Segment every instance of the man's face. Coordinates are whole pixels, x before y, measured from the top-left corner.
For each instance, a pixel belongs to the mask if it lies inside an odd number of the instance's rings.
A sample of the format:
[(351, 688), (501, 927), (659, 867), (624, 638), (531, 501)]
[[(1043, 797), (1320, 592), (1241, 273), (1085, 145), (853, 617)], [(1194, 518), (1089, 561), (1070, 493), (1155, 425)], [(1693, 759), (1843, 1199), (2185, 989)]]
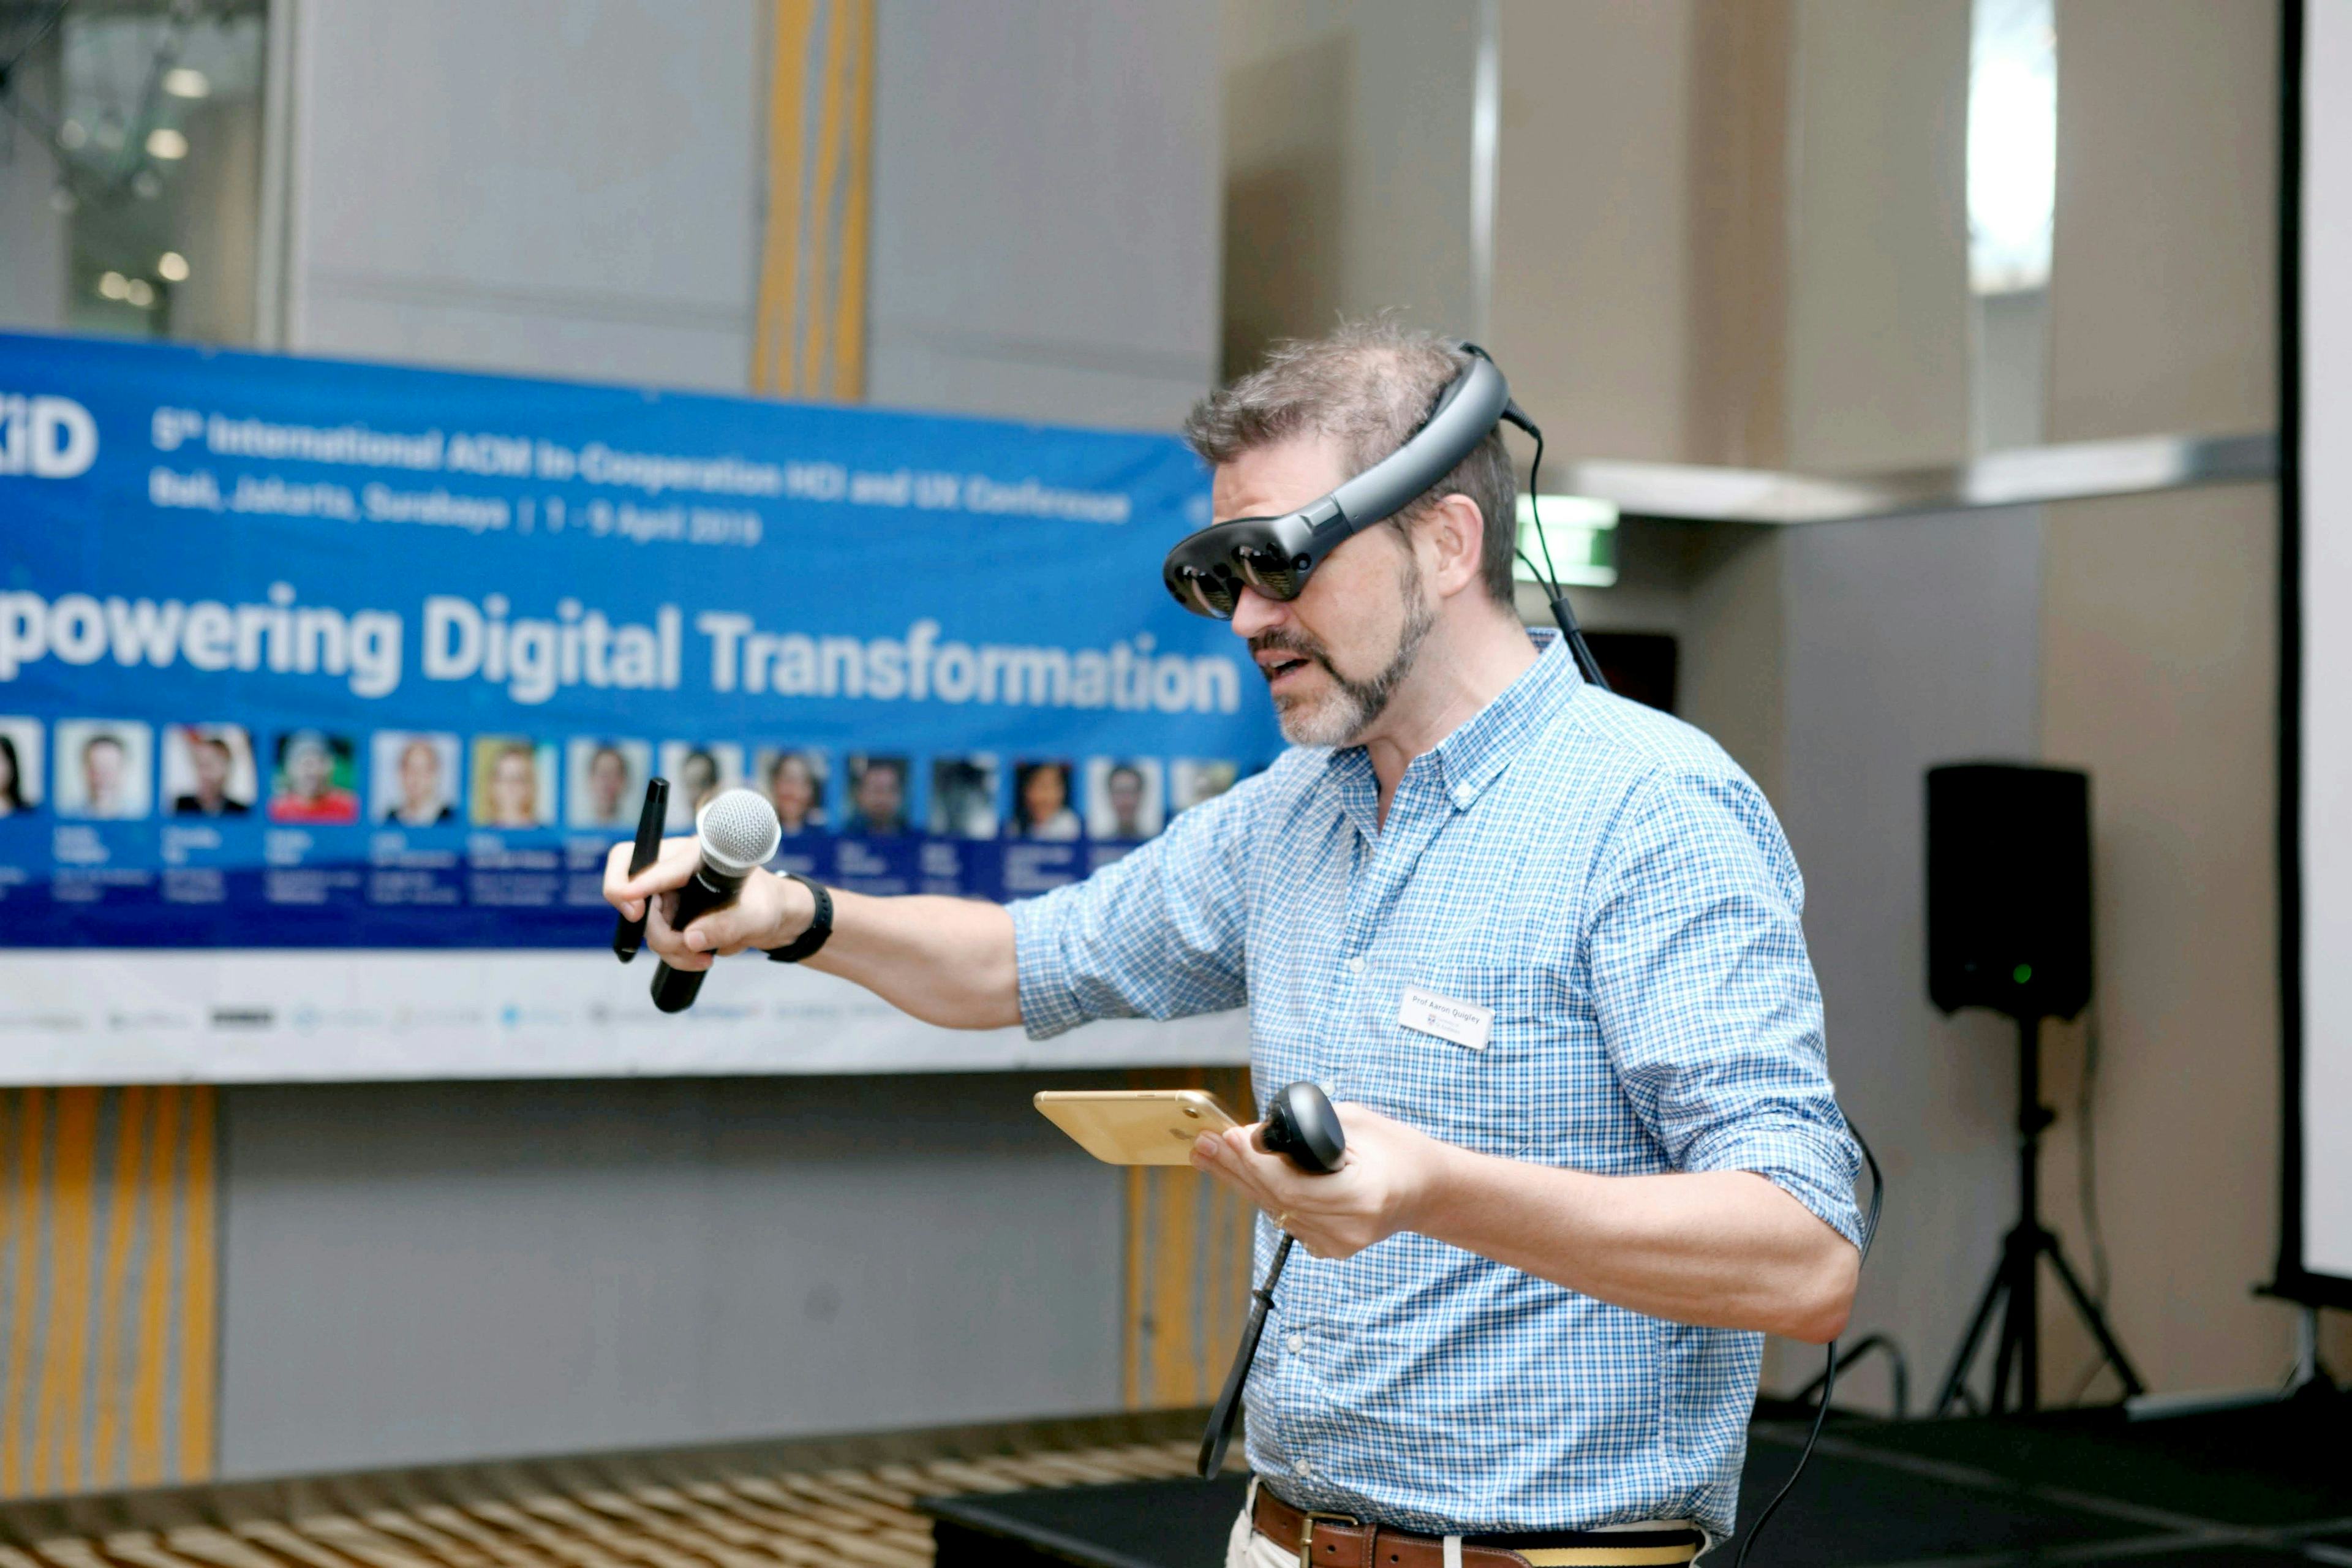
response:
[(225, 747), (210, 740), (203, 740), (196, 742), (193, 750), (191, 761), (199, 794), (215, 797), (224, 791), (230, 769), (229, 757)]
[(324, 794), (331, 784), (332, 768), (331, 759), (324, 748), (313, 742), (299, 743), (290, 749), (287, 763), (289, 777), (295, 792), (307, 798), (315, 798)]
[(869, 825), (878, 826), (896, 824), (903, 807), (903, 783), (896, 767), (879, 763), (867, 765), (860, 776), (856, 787), (856, 801), (860, 814)]
[[(1286, 603), (1243, 589), (1231, 625), (1244, 638), (1268, 683), (1285, 739), (1305, 745), (1346, 745), (1364, 740), (1411, 668), (1433, 619), (1417, 563), (1397, 531), (1379, 524), (1344, 542), (1317, 567), (1298, 598)], [(1217, 469), (1212, 485), (1214, 520), (1286, 514), (1327, 493), (1349, 478), (1338, 443), (1321, 436), (1306, 436), (1246, 453)]]
[(1132, 824), (1139, 819), (1143, 791), (1141, 778), (1130, 770), (1118, 769), (1111, 773), (1107, 781), (1107, 793), (1115, 817), (1120, 824)]
[(113, 741), (102, 739), (88, 744), (83, 752), (86, 795), (92, 805), (111, 805), (119, 796), (125, 756), (121, 746)]

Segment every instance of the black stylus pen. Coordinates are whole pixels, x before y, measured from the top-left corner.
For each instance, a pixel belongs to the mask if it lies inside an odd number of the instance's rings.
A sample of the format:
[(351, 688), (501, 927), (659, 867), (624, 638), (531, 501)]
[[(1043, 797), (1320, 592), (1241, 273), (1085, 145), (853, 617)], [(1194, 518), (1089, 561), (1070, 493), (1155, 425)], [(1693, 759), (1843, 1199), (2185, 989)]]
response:
[[(669, 788), (666, 779), (656, 777), (649, 779), (631, 857), (630, 876), (634, 878), (653, 865), (659, 856)], [(624, 964), (632, 961), (643, 944), (646, 920), (642, 914), (634, 921), (625, 916), (618, 917), (612, 946), (616, 956)]]

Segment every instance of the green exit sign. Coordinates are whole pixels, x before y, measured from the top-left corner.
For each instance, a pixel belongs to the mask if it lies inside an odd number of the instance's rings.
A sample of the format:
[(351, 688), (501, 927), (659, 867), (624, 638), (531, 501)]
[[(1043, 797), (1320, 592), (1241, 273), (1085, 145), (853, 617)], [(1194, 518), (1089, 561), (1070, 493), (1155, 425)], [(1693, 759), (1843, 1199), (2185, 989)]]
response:
[(1537, 565), (1533, 572), (1523, 560), (1515, 568), (1519, 580), (1537, 584), (1548, 544), (1550, 564), (1563, 586), (1610, 587), (1619, 580), (1615, 543), (1620, 513), (1613, 503), (1584, 496), (1544, 494), (1538, 497), (1519, 496), (1517, 505), (1519, 548)]

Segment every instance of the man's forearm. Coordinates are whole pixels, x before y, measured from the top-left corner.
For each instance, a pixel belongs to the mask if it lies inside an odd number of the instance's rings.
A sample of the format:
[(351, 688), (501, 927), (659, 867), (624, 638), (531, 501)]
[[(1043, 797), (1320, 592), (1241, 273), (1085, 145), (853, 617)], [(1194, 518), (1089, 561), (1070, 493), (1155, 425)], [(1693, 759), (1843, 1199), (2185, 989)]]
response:
[(984, 1028), (1015, 1026), (1021, 1022), (1012, 917), (1003, 906), (975, 900), (928, 896), (877, 898), (834, 890), (834, 934), (807, 965), (853, 981), (919, 1019), (951, 1027)]
[[(1014, 1026), (1021, 1022), (1013, 920), (1004, 907), (971, 900), (929, 896), (878, 898), (833, 890), (832, 935), (807, 965), (849, 979), (925, 1022), (953, 1027), (985, 1028)], [(786, 946), (807, 931), (814, 916), (814, 899), (800, 882), (760, 869), (750, 873), (731, 903), (701, 914), (682, 932), (667, 921), (679, 889), (700, 863), (695, 838), (666, 839), (658, 861), (639, 874), (628, 871), (631, 845), (618, 844), (608, 858), (604, 895), (626, 918), (646, 920), (646, 944), (665, 962), (687, 970), (707, 969), (716, 955)]]
[(1487, 1156), (1444, 1144), (1412, 1227), (1440, 1239), (1616, 1305), (1679, 1322), (1759, 1330), (1821, 1343), (1843, 1331), (1860, 1261), (1853, 1246), (1776, 1184), (1758, 1173), (1725, 1171), (1638, 1176), (1604, 1176)]

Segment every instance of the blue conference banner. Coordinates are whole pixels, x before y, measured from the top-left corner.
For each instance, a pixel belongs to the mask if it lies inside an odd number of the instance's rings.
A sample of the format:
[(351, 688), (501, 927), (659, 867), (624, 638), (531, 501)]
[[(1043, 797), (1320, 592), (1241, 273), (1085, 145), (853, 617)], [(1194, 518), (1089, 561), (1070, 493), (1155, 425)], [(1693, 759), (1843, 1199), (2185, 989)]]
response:
[(1206, 519), (1206, 476), (1173, 438), (93, 341), (0, 334), (0, 946), (126, 948), (594, 948), (611, 931), (598, 891), (604, 851), (631, 832), (648, 776), (671, 780), (677, 832), (709, 793), (739, 784), (770, 795), (788, 826), (779, 865), (857, 889), (1018, 899), (1084, 875), (1270, 759), (1280, 743), (1254, 670), (1228, 628), (1181, 612), (1157, 581), (1167, 544)]

